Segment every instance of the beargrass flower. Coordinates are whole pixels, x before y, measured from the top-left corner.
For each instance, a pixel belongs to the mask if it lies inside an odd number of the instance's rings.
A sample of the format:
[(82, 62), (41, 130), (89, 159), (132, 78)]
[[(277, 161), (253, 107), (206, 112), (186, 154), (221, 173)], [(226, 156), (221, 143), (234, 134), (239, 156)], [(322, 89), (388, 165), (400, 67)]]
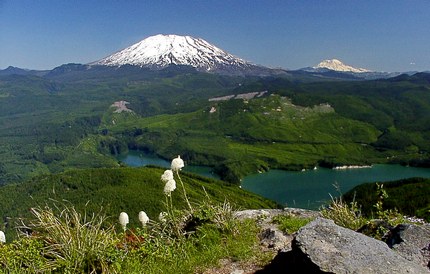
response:
[(140, 211), (138, 215), (139, 220), (142, 224), (142, 226), (146, 226), (146, 225), (149, 221), (149, 217), (147, 215), (144, 211)]
[(167, 216), (167, 212), (160, 212), (159, 216), (158, 218), (160, 222), (164, 223), (168, 220), (166, 218)]
[(171, 168), (173, 171), (177, 171), (182, 170), (180, 169), (184, 167), (184, 161), (180, 158), (179, 154), (178, 157), (173, 159), (171, 163)]
[(3, 231), (0, 231), (0, 243), (6, 243), (6, 239), (5, 235)]
[(162, 176), (161, 175), (161, 180), (166, 183), (170, 180), (173, 180), (174, 179), (172, 170), (165, 170)]
[(119, 218), (119, 222), (123, 228), (125, 232), (127, 224), (129, 223), (129, 217), (127, 213), (123, 212), (121, 212)]
[(176, 181), (174, 179), (170, 179), (172, 180), (167, 181), (164, 188), (164, 194), (168, 196), (170, 196), (172, 191), (174, 191), (176, 188)]

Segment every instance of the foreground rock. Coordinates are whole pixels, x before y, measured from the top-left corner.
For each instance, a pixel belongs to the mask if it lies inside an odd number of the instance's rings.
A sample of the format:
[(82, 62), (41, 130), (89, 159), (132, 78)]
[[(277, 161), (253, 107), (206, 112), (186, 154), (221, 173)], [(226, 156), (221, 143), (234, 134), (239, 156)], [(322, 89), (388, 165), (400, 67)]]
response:
[(255, 219), (261, 229), (259, 236), (261, 244), (268, 249), (278, 252), (287, 252), (291, 250), (291, 244), (293, 237), (292, 235), (287, 235), (280, 231), (277, 224), (272, 222), (273, 218), (279, 215), (286, 215), (293, 216), (299, 218), (311, 218), (313, 219), (321, 215), (318, 213), (320, 212), (303, 209), (289, 208), (283, 209), (271, 209), (249, 210), (239, 211), (235, 213), (235, 216), (240, 219)]
[(390, 231), (389, 235), (387, 235), (386, 240), (387, 244), (391, 247), (400, 255), (406, 259), (417, 264), (421, 264), (421, 265), (426, 267), (430, 267), (430, 225), (428, 224), (420, 226), (412, 225), (407, 225), (403, 224), (397, 226)]
[(428, 269), (420, 265), (406, 259), (392, 250), (383, 242), (345, 228), (336, 225), (333, 221), (321, 218), (318, 218), (299, 230), (292, 243), (292, 250), (283, 254), (281, 252), (275, 259), (270, 267), (268, 266), (258, 273), (372, 273), (429, 273)]
[[(264, 210), (248, 210), (236, 212), (235, 216), (240, 219), (252, 218), (256, 220), (261, 229), (260, 236), (262, 252), (270, 251), (277, 254), (271, 263), (261, 268), (249, 268), (241, 266), (223, 268), (229, 271), (224, 272), (219, 269), (212, 273), (222, 274), (227, 273), (258, 273), (262, 274), (285, 273), (379, 273), (430, 273), (429, 267), (430, 253), (430, 225), (417, 226), (413, 225), (400, 225), (392, 230), (383, 242), (337, 225), (333, 221), (321, 218), (319, 212), (298, 209)], [(286, 215), (302, 218), (316, 218), (315, 220), (303, 227), (296, 233), (288, 236), (278, 229), (277, 225), (272, 222), (273, 216)]]

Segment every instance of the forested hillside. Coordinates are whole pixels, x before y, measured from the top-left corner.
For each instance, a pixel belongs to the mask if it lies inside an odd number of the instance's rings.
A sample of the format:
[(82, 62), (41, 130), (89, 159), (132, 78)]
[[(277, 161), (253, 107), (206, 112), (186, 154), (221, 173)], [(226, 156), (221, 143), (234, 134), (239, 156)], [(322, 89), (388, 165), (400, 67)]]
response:
[[(54, 173), (73, 168), (102, 167), (115, 167), (119, 165), (114, 155), (118, 153), (125, 153), (130, 149), (141, 149), (168, 159), (178, 154), (182, 154), (189, 164), (211, 165), (226, 181), (237, 182), (245, 175), (270, 168), (299, 169), (312, 167), (316, 165), (329, 166), (348, 164), (395, 163), (428, 166), (430, 145), (430, 91), (429, 74), (402, 75), (392, 79), (365, 81), (322, 78), (307, 74), (287, 74), (283, 76), (261, 77), (224, 76), (197, 72), (187, 67), (174, 66), (161, 70), (152, 70), (130, 66), (114, 67), (92, 67), (76, 64), (67, 64), (39, 75), (0, 75), (0, 180), (2, 184), (21, 181), (42, 174)], [(131, 112), (116, 113), (111, 104), (125, 100)], [(229, 100), (212, 100), (223, 96), (237, 97)], [(253, 92), (263, 94), (259, 97), (247, 98)]]
[[(90, 213), (101, 212), (109, 217), (108, 224), (116, 224), (119, 213), (124, 211), (133, 216), (137, 216), (140, 211), (145, 211), (151, 219), (157, 219), (160, 212), (165, 210), (166, 197), (163, 191), (164, 185), (160, 178), (165, 169), (150, 167), (142, 168), (113, 168), (73, 170), (53, 175), (38, 176), (28, 181), (18, 184), (11, 184), (0, 187), (0, 214), (5, 222), (6, 230), (10, 235), (14, 235), (16, 226), (20, 224), (20, 220), (31, 216), (30, 208), (39, 207), (44, 208), (47, 204), (51, 207), (73, 206), (77, 211)], [(188, 173), (180, 174), (191, 202), (194, 206), (205, 202), (222, 203), (227, 201), (235, 208), (270, 208), (277, 207), (275, 203), (232, 185), (228, 185), (220, 181), (206, 178)], [(181, 209), (187, 207), (179, 188), (172, 197), (176, 208)], [(132, 226), (138, 226), (139, 221), (137, 217), (130, 220)]]

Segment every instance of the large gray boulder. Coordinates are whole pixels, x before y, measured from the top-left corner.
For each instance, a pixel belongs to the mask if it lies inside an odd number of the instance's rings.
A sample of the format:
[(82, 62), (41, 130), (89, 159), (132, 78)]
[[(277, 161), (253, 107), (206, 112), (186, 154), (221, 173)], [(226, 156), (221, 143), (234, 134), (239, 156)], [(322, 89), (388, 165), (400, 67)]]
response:
[(396, 273), (429, 273), (428, 269), (401, 256), (387, 246), (387, 244), (351, 230), (336, 225), (333, 221), (321, 218), (318, 218), (299, 230), (292, 244), (292, 251), (297, 262), (301, 254), (304, 257), (302, 261), (313, 264), (322, 272), (337, 273), (385, 273), (389, 274)]
[(415, 225), (403, 224), (397, 226), (391, 230), (385, 238), (388, 245), (400, 255), (406, 259), (415, 263), (426, 267), (430, 267), (430, 225), (427, 224), (419, 226)]

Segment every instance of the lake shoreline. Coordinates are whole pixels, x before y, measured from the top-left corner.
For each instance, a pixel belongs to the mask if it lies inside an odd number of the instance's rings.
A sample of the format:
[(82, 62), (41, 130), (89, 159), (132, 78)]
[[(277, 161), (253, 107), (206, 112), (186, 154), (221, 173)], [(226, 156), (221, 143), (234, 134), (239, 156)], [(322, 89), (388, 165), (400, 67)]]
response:
[[(248, 175), (243, 178), (238, 186), (248, 191), (255, 193), (272, 200), (284, 206), (296, 207), (314, 210), (327, 203), (330, 199), (330, 195), (337, 196), (348, 191), (358, 185), (371, 182), (382, 182), (417, 177), (430, 178), (430, 169), (396, 164), (385, 164), (361, 165), (355, 164), (332, 167), (318, 166), (303, 170), (297, 170), (273, 169), (265, 170)], [(124, 155), (119, 159), (129, 166), (134, 166), (155, 165), (170, 168), (170, 162), (160, 157), (139, 151), (132, 151), (126, 155)], [(221, 179), (214, 172), (214, 167), (185, 165), (184, 171), (195, 173), (207, 177), (215, 179)]]

